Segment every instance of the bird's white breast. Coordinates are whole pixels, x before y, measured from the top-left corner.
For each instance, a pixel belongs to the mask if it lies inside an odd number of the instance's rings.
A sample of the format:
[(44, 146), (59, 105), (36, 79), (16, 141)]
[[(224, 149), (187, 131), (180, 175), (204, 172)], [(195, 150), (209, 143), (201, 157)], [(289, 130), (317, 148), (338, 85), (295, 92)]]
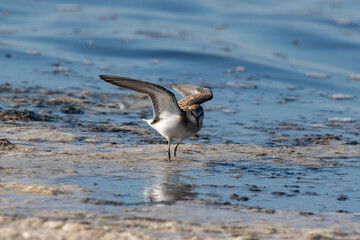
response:
[(182, 140), (190, 137), (195, 135), (200, 129), (201, 128), (197, 128), (196, 124), (190, 123), (192, 122), (187, 122), (187, 126), (182, 122), (181, 121), (180, 115), (173, 115), (170, 117), (168, 117), (157, 122), (152, 124), (152, 119), (146, 120), (144, 119), (148, 124), (158, 132), (165, 138), (168, 140), (175, 139), (177, 139)]

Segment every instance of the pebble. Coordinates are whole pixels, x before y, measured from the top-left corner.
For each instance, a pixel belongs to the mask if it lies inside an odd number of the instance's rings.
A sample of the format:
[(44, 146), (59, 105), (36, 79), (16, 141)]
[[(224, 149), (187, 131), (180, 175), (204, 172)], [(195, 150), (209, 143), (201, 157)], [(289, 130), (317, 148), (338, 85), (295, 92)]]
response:
[(348, 26), (352, 24), (351, 20), (350, 19), (342, 18), (338, 18), (340, 19), (335, 19), (336, 24), (340, 26)]
[(93, 62), (88, 60), (84, 60), (86, 61), (83, 61), (83, 64), (87, 66), (89, 66), (93, 65)]
[(36, 56), (40, 55), (40, 52), (36, 50), (27, 50), (26, 49), (25, 54), (29, 55)]
[(353, 99), (353, 96), (346, 94), (332, 94), (327, 96), (330, 97), (328, 98), (335, 100), (349, 100)]
[(106, 66), (100, 66), (99, 69), (100, 70), (104, 71), (108, 71), (110, 69)]
[(351, 80), (360, 81), (360, 73), (356, 74), (351, 74), (350, 77)]
[(57, 10), (61, 12), (79, 12), (80, 10), (80, 6), (77, 4), (58, 4), (57, 6)]
[(241, 177), (239, 174), (235, 174), (234, 173), (233, 178), (237, 179)]
[(227, 82), (226, 85), (230, 87), (233, 87), (241, 89), (257, 89), (257, 85), (255, 84), (249, 84), (239, 83), (231, 82)]
[(93, 46), (95, 42), (92, 40), (87, 40), (86, 43), (86, 45), (91, 46)]
[(305, 73), (305, 76), (311, 78), (325, 79), (329, 77), (329, 75), (328, 74), (320, 73), (312, 72), (309, 72)]
[(53, 68), (53, 73), (64, 73), (69, 71), (69, 68), (68, 67), (56, 66)]
[(232, 69), (226, 69), (225, 72), (227, 74), (232, 74), (233, 70), (232, 72)]
[(332, 118), (328, 118), (328, 121), (333, 122), (347, 122), (351, 123), (356, 121), (356, 120), (350, 117), (346, 117), (342, 118), (338, 117), (334, 117)]
[(149, 60), (149, 62), (151, 65), (155, 65), (159, 64), (160, 61), (157, 59), (153, 59)]
[(242, 66), (237, 66), (235, 70), (237, 72), (245, 72), (246, 70), (246, 68)]
[(348, 196), (344, 195), (340, 195), (337, 199), (339, 201), (343, 201), (348, 200)]

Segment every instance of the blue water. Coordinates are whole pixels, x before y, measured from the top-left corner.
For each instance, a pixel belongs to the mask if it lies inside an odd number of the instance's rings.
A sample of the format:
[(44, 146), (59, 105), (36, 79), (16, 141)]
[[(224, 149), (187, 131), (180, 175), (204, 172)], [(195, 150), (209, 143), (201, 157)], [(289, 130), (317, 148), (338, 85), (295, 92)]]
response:
[[(1, 22), (0, 48), (1, 62), (0, 83), (8, 82), (16, 86), (39, 86), (50, 89), (77, 87), (90, 90), (111, 92), (119, 90), (97, 79), (99, 74), (121, 75), (151, 81), (168, 87), (173, 83), (205, 84), (213, 89), (214, 99), (204, 107), (220, 107), (232, 114), (225, 114), (221, 111), (207, 111), (203, 133), (221, 135), (227, 142), (264, 144), (269, 138), (249, 127), (257, 127), (280, 121), (300, 121), (303, 126), (314, 123), (326, 124), (331, 117), (350, 117), (358, 121), (360, 81), (350, 81), (350, 75), (359, 73), (360, 49), (359, 18), (358, 13), (359, 1), (328, 2), (324, 1), (278, 1), (270, 3), (266, 1), (180, 1), (72, 1), (73, 11), (61, 11), (65, 4), (60, 1), (11, 1), (3, 0), (0, 4)], [(329, 99), (328, 94), (350, 94), (354, 99), (339, 101)], [(239, 89), (229, 86), (229, 82), (240, 84), (255, 84), (257, 89)], [(308, 78), (304, 74), (308, 72), (322, 73), (330, 76), (325, 79)], [(53, 74), (53, 64), (69, 68), (69, 72)], [(35, 50), (40, 52), (39, 56), (26, 55), (25, 50)], [(309, 128), (308, 132), (325, 133), (322, 129)], [(234, 71), (238, 65), (246, 68), (244, 73)], [(281, 99), (297, 99), (280, 105)], [(342, 130), (332, 129), (331, 133), (340, 134)], [(226, 74), (227, 69), (231, 69), (233, 74)], [(11, 35), (3, 30), (12, 30)], [(297, 90), (288, 90), (291, 85)], [(355, 137), (350, 131), (349, 138)], [(158, 64), (150, 64), (153, 59)]]
[[(152, 203), (172, 203), (179, 200), (191, 200), (198, 199), (207, 201), (211, 200), (221, 205), (228, 203), (242, 206), (259, 207), (264, 207), (277, 210), (282, 210), (306, 212), (332, 212), (340, 210), (354, 212), (360, 212), (358, 185), (355, 177), (359, 171), (359, 158), (346, 160), (342, 159), (335, 160), (339, 167), (325, 166), (321, 168), (313, 168), (298, 166), (250, 161), (230, 161), (226, 162), (213, 160), (199, 166), (193, 162), (191, 166), (188, 162), (178, 163), (170, 168), (164, 164), (163, 166), (137, 166), (136, 171), (132, 169), (133, 163), (126, 167), (117, 165), (113, 163), (103, 163), (101, 168), (88, 174), (84, 172), (69, 177), (57, 178), (54, 183), (74, 185), (79, 185), (93, 191), (84, 195), (95, 200), (106, 200), (107, 202), (99, 203), (100, 207), (110, 207), (112, 212), (122, 210), (117, 208), (118, 205), (133, 206)], [(240, 197), (248, 197), (245, 201), (238, 199), (232, 195), (236, 194)]]

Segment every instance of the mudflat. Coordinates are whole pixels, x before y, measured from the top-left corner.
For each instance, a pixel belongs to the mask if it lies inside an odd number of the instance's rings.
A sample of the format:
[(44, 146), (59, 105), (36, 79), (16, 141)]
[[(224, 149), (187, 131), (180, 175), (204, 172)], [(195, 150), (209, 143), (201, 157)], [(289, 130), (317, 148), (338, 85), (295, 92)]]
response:
[[(65, 96), (50, 99), (34, 97), (34, 101), (41, 99), (48, 112), (42, 114), (27, 110), (1, 111), (0, 116), (2, 123), (0, 130), (1, 140), (0, 195), (1, 199), (0, 230), (1, 238), (74, 239), (94, 238), (107, 239), (175, 239), (262, 239), (266, 238), (283, 239), (357, 239), (360, 233), (359, 211), (357, 191), (360, 150), (356, 144), (335, 135), (319, 135), (298, 140), (301, 144), (294, 145), (288, 138), (282, 146), (273, 147), (256, 145), (191, 143), (180, 144), (178, 157), (169, 163), (166, 156), (166, 144), (161, 144), (161, 139), (149, 129), (131, 124), (117, 124), (81, 121), (76, 118), (82, 114), (52, 114), (49, 103), (60, 100), (66, 102), (67, 94), (57, 93)], [(87, 111), (98, 111), (91, 100), (84, 100), (78, 107)], [(121, 135), (137, 137), (139, 144), (121, 143)], [(133, 99), (132, 94), (122, 99)], [(53, 108), (61, 108), (58, 102)]]

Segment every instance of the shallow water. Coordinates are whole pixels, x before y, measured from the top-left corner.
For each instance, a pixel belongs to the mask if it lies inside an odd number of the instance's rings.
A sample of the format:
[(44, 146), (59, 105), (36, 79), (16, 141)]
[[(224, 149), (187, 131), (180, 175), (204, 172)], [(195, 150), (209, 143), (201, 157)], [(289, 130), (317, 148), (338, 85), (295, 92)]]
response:
[(272, 163), (270, 164), (247, 162), (226, 163), (213, 161), (204, 164), (203, 168), (192, 170), (186, 170), (186, 164), (177, 170), (168, 172), (164, 169), (136, 170), (133, 177), (128, 169), (115, 170), (111, 173), (69, 177), (56, 179), (55, 183), (60, 183), (72, 185), (79, 185), (93, 190), (91, 197), (113, 202), (104, 203), (103, 205), (131, 205), (162, 202), (199, 199), (204, 200), (209, 200), (222, 203), (227, 202), (238, 205), (257, 207), (264, 207), (279, 210), (307, 212), (326, 212), (345, 211), (356, 212), (360, 211), (358, 190), (356, 177), (359, 170), (359, 158), (355, 164), (345, 167), (314, 169), (307, 167), (301, 167), (282, 165), (276, 166)]
[[(214, 145), (184, 144), (180, 145), (178, 158), (169, 163), (166, 158), (166, 144), (128, 145), (114, 143), (105, 138), (102, 131), (98, 139), (93, 132), (86, 131), (70, 132), (68, 128), (53, 128), (52, 123), (43, 123), (40, 128), (38, 123), (23, 123), (22, 127), (16, 123), (9, 122), (1, 130), (1, 135), (11, 140), (15, 145), (12, 149), (2, 151), (1, 180), (4, 185), (0, 187), (16, 191), (12, 202), (29, 200), (28, 207), (65, 210), (80, 209), (97, 212), (120, 213), (124, 210), (120, 206), (145, 206), (162, 203), (173, 204), (179, 201), (209, 201), (216, 206), (230, 205), (288, 211), (321, 213), (341, 211), (356, 213), (360, 211), (358, 203), (360, 199), (358, 188), (360, 160), (358, 147), (341, 140), (332, 140), (296, 147), (266, 147), (247, 145), (228, 144)], [(53, 187), (56, 195), (59, 190), (60, 196), (39, 197), (41, 202), (32, 196), (17, 195), (29, 188), (38, 189), (37, 185)], [(142, 129), (135, 129), (125, 134), (131, 134)], [(9, 194), (5, 192), (5, 199), (9, 199)], [(13, 182), (21, 184), (12, 186)], [(49, 204), (43, 205), (43, 200)], [(36, 189), (29, 192), (36, 193)], [(59, 200), (62, 204), (56, 205)]]
[[(17, 208), (25, 201), (30, 201), (18, 213), (27, 209), (40, 209), (77, 210), (123, 214), (124, 207), (153, 207), (163, 203), (173, 205), (178, 202), (211, 201), (213, 206), (256, 207), (290, 211), (324, 213), (339, 211), (360, 212), (358, 189), (360, 158), (357, 150), (346, 156), (343, 149), (359, 147), (360, 37), (359, 2), (354, 0), (336, 1), (309, 0), (301, 1), (199, 1), (85, 1), (74, 1), (69, 5), (59, 1), (20, 1), (1, 0), (0, 8), (0, 84), (9, 83), (0, 87), (0, 110), (25, 109), (33, 111), (49, 121), (25, 123), (2, 121), (0, 138), (6, 138), (26, 155), (14, 155), (4, 150), (0, 167), (6, 168), (0, 176), (3, 188), (18, 189), (3, 199), (3, 206), (12, 201)], [(180, 145), (180, 160), (169, 164), (164, 159), (163, 139), (147, 126), (141, 119), (152, 115), (150, 102), (130, 91), (120, 90), (98, 78), (99, 74), (120, 75), (154, 82), (169, 88), (174, 83), (185, 83), (211, 87), (215, 98), (204, 105), (206, 117), (200, 135), (184, 142), (206, 145)], [(58, 195), (52, 196), (32, 195), (23, 190), (26, 186), (7, 186), (11, 182), (31, 185), (52, 186), (69, 185), (82, 187), (90, 191), (69, 188), (69, 198)], [(300, 147), (301, 154), (297, 157), (290, 152), (279, 157), (277, 153), (262, 152)], [(251, 153), (245, 156), (241, 146), (227, 149), (228, 144), (242, 144)], [(217, 144), (223, 144), (224, 151), (211, 149)], [(9, 169), (18, 169), (21, 173), (8, 173)], [(114, 157), (104, 162), (106, 153)], [(132, 153), (122, 157), (122, 151)], [(62, 166), (63, 159), (71, 161)], [(79, 153), (78, 163), (73, 157)], [(50, 165), (43, 168), (42, 161)], [(210, 145), (207, 150), (198, 149)]]

